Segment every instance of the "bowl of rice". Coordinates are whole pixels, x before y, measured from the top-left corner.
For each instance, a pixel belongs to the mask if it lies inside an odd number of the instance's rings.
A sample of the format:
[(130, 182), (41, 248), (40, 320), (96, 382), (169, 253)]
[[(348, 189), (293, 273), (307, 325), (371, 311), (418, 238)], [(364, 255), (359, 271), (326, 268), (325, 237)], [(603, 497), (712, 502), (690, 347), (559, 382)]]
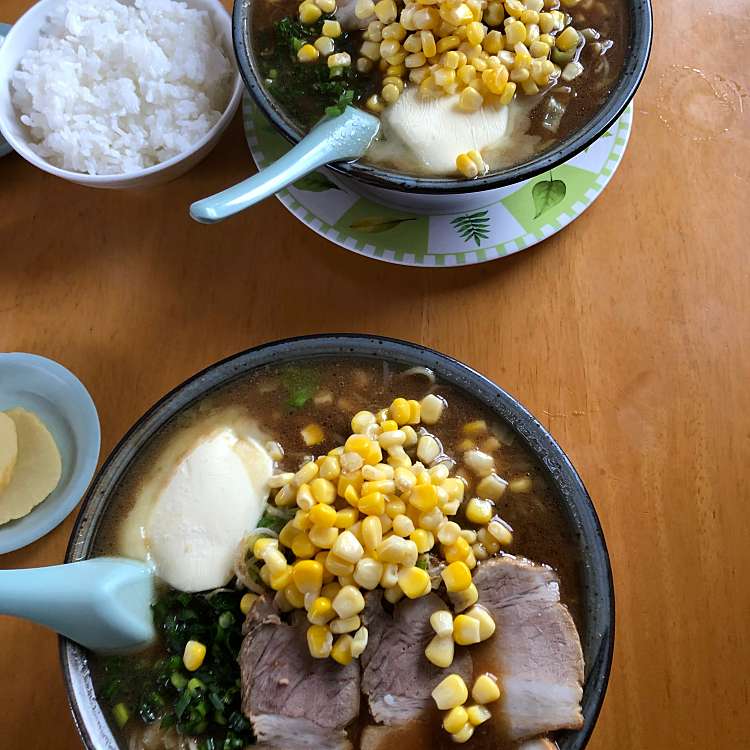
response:
[(210, 152), (237, 110), (243, 87), (234, 63), (230, 16), (218, 0), (41, 0), (17, 21), (0, 49), (0, 131), (15, 151), (32, 164), (49, 173), (83, 185), (104, 188), (141, 187), (173, 179), (187, 171)]

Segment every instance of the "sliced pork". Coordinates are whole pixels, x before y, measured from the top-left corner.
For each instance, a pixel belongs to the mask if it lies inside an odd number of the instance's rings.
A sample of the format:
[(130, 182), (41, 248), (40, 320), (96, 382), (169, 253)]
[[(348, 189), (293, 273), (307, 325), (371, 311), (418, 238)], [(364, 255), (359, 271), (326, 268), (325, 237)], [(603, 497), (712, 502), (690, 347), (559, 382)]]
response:
[(493, 721), (499, 735), (515, 741), (547, 734), (558, 729), (578, 729), (584, 724), (580, 705), (584, 672), (584, 664), (579, 636), (567, 608), (560, 601), (559, 580), (553, 569), (509, 556), (490, 560), (481, 564), (475, 572), (474, 581), (479, 593), (479, 602), (491, 612), (497, 627), (494, 637), (471, 649), (475, 664), (499, 677), (502, 685), (502, 699), (492, 706)]
[(303, 617), (290, 626), (282, 622), (275, 607), (267, 597), (261, 597), (249, 614), (244, 627), (245, 636), (239, 657), (242, 681), (242, 709), (251, 721), (260, 746), (269, 750), (352, 750), (344, 728), (358, 717), (360, 706), (360, 667), (356, 660), (344, 667), (328, 659), (314, 659), (309, 653), (306, 637), (308, 624)]
[(368, 646), (360, 658), (363, 668), (362, 689), (369, 700), (371, 714), (376, 722), (388, 725), (397, 725), (425, 719), (425, 714), (435, 709), (431, 691), (447, 674), (458, 673), (469, 683), (472, 676), (472, 660), (468, 650), (458, 649), (452, 666), (446, 670), (434, 666), (424, 657), (424, 650), (434, 635), (428, 619), (435, 611), (449, 608), (435, 593), (413, 600), (404, 599), (395, 606), (392, 616), (383, 609), (380, 592), (368, 593), (364, 620), (369, 632)]

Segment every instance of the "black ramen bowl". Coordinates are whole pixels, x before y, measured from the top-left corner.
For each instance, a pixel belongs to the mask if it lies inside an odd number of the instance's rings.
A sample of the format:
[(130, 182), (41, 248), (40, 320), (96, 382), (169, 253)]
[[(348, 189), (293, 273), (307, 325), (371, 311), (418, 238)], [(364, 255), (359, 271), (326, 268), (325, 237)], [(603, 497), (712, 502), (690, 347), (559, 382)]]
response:
[[(587, 744), (605, 695), (612, 659), (614, 639), (614, 596), (610, 565), (603, 533), (590, 498), (580, 478), (564, 453), (540, 423), (511, 396), (483, 376), (452, 358), (416, 344), (366, 335), (334, 334), (295, 338), (267, 344), (242, 352), (211, 366), (176, 388), (148, 411), (123, 438), (106, 461), (87, 493), (71, 536), (65, 562), (74, 562), (91, 557), (96, 536), (114, 493), (135, 460), (164, 426), (197, 401), (262, 366), (322, 358), (386, 360), (405, 367), (424, 366), (433, 370), (439, 380), (466, 391), (512, 428), (516, 436), (538, 460), (564, 511), (579, 546), (577, 553), (582, 561), (582, 644), (586, 667), (582, 706), (585, 722), (582, 730), (560, 734), (560, 750), (581, 750)], [(87, 651), (69, 640), (60, 638), (60, 654), (69, 701), (76, 725), (85, 746), (90, 750), (117, 750), (118, 746), (105, 714), (96, 697), (89, 668)]]
[[(628, 0), (629, 22), (629, 34), (623, 67), (620, 76), (602, 107), (585, 125), (552, 147), (524, 163), (471, 180), (460, 178), (422, 178), (406, 175), (359, 161), (334, 163), (327, 167), (336, 173), (381, 189), (424, 194), (451, 194), (483, 191), (519, 183), (555, 168), (568, 161), (589, 146), (608, 130), (624, 111), (634, 96), (644, 76), (650, 54), (652, 41), (652, 13), (650, 0)], [(286, 139), (295, 145), (305, 133), (265, 91), (249, 39), (253, 36), (252, 0), (235, 0), (233, 14), (233, 41), (240, 72), (246, 86), (259, 108), (274, 126)]]

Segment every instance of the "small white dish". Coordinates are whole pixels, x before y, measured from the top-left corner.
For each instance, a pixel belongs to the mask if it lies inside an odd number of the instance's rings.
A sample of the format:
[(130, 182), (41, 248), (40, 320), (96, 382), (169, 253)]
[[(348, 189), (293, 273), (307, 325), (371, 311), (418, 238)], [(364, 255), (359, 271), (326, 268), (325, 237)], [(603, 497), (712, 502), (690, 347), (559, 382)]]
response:
[[(204, 158), (215, 146), (237, 110), (241, 99), (243, 87), (240, 75), (236, 71), (231, 95), (227, 107), (214, 127), (188, 150), (170, 159), (142, 170), (113, 175), (93, 175), (58, 168), (36, 154), (30, 147), (31, 142), (27, 131), (20, 121), (11, 99), (10, 79), (26, 51), (36, 47), (40, 31), (50, 11), (61, 0), (41, 0), (34, 5), (13, 25), (0, 49), (0, 132), (11, 147), (26, 160), (43, 171), (84, 186), (114, 189), (148, 186), (165, 182), (182, 175)], [(221, 33), (224, 44), (224, 53), (234, 62), (231, 22), (231, 17), (219, 0), (186, 0), (189, 6), (206, 10), (211, 13), (216, 27)]]
[(21, 407), (35, 413), (51, 432), (60, 451), (62, 462), (62, 477), (53, 493), (23, 518), (0, 525), (0, 554), (19, 549), (42, 537), (60, 524), (76, 506), (83, 496), (97, 467), (100, 450), (100, 424), (94, 403), (84, 386), (71, 372), (56, 362), (34, 354), (16, 353), (0, 353), (0, 411)]

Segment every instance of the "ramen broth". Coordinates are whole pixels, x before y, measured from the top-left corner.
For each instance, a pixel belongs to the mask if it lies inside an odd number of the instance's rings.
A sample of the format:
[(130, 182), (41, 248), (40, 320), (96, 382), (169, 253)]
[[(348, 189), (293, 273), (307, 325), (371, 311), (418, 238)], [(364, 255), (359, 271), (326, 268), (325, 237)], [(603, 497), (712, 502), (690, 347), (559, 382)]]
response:
[[(379, 116), (383, 120), (380, 134), (363, 158), (364, 162), (398, 173), (424, 177), (461, 175), (452, 161), (458, 154), (451, 153), (449, 160), (411, 148), (410, 141), (418, 143), (438, 131), (478, 128), (472, 112), (449, 120), (431, 108), (418, 114), (412, 133), (391, 125), (391, 109), (399, 103), (382, 101), (383, 82), (394, 77), (375, 63), (368, 72), (358, 70), (363, 40), (368, 39), (368, 30), (346, 30), (334, 40), (336, 53), (346, 53), (352, 62), (330, 81), (324, 59), (301, 65), (289, 46), (316, 39), (326, 18), (336, 19), (336, 13), (322, 16), (318, 23), (307, 26), (298, 22), (298, 0), (252, 0), (252, 47), (265, 90), (300, 129), (306, 130), (338, 104), (343, 91), (349, 102)], [(550, 80), (524, 93), (520, 82), (515, 97), (508, 106), (508, 121), (493, 119), (489, 127), (505, 129), (505, 135), (482, 144), (481, 151), (485, 170), (494, 171), (519, 165), (555, 146), (586, 126), (607, 100), (622, 71), (628, 43), (629, 17), (626, 0), (583, 0), (561, 4), (556, 0), (545, 0), (544, 9), (564, 12), (572, 28), (579, 32), (579, 43), (572, 57), (553, 48), (549, 60), (560, 62)], [(401, 95), (424, 97), (419, 83), (410, 81), (413, 75), (408, 68), (402, 73)], [(569, 80), (565, 72), (566, 60), (581, 66), (580, 74)], [(435, 139), (441, 149), (451, 149), (455, 140), (450, 133)], [(489, 104), (497, 99), (480, 87), (486, 97), (480, 111), (496, 112)], [(458, 93), (437, 92), (458, 102)], [(379, 106), (372, 110), (373, 97), (381, 97)], [(506, 59), (513, 82), (513, 63)], [(461, 107), (457, 104), (449, 109), (454, 115)], [(460, 67), (454, 74), (462, 79)], [(434, 91), (428, 98), (436, 102)]]
[[(313, 360), (293, 366), (263, 367), (204, 398), (167, 424), (133, 463), (111, 499), (95, 540), (94, 555), (127, 554), (123, 546), (124, 530), (139, 493), (176, 437), (228, 410), (242, 410), (257, 423), (258, 432), (283, 446), (284, 455), (275, 470), (295, 472), (312, 454), (322, 455), (342, 442), (350, 432), (351, 416), (361, 410), (375, 410), (390, 403), (397, 396), (418, 400), (430, 392), (443, 397), (447, 405), (439, 422), (430, 428), (441, 441), (444, 453), (456, 461), (455, 469), (468, 483), (467, 497), (472, 497), (475, 478), (460, 462), (470, 442), (494, 456), (497, 473), (512, 484), (496, 504), (497, 514), (513, 528), (513, 542), (507, 552), (549, 565), (559, 573), (562, 597), (583, 637), (581, 566), (578, 537), (543, 469), (520, 438), (494, 414), (465, 391), (427, 377), (422, 369), (407, 372), (401, 365), (369, 360)], [(123, 685), (116, 700), (137, 702), (138, 669), (166, 656), (162, 644), (121, 665)], [(123, 748), (163, 747), (159, 744), (146, 745), (142, 736), (159, 737), (158, 722), (147, 729), (135, 716), (115, 730)], [(433, 727), (424, 736), (418, 728), (402, 731), (416, 742), (413, 747), (456, 747), (441, 728), (437, 710)], [(495, 750), (506, 747), (502, 737), (490, 731), (490, 723), (479, 730), (465, 747)], [(104, 693), (109, 675), (107, 661), (92, 655), (91, 660), (95, 686), (104, 706), (114, 701)], [(311, 448), (302, 439), (302, 430), (311, 423), (319, 424), (324, 433), (324, 441)], [(368, 722), (367, 702), (362, 701), (362, 723)], [(351, 726), (351, 737), (355, 738), (360, 725)], [(463, 522), (462, 510), (455, 520)]]

